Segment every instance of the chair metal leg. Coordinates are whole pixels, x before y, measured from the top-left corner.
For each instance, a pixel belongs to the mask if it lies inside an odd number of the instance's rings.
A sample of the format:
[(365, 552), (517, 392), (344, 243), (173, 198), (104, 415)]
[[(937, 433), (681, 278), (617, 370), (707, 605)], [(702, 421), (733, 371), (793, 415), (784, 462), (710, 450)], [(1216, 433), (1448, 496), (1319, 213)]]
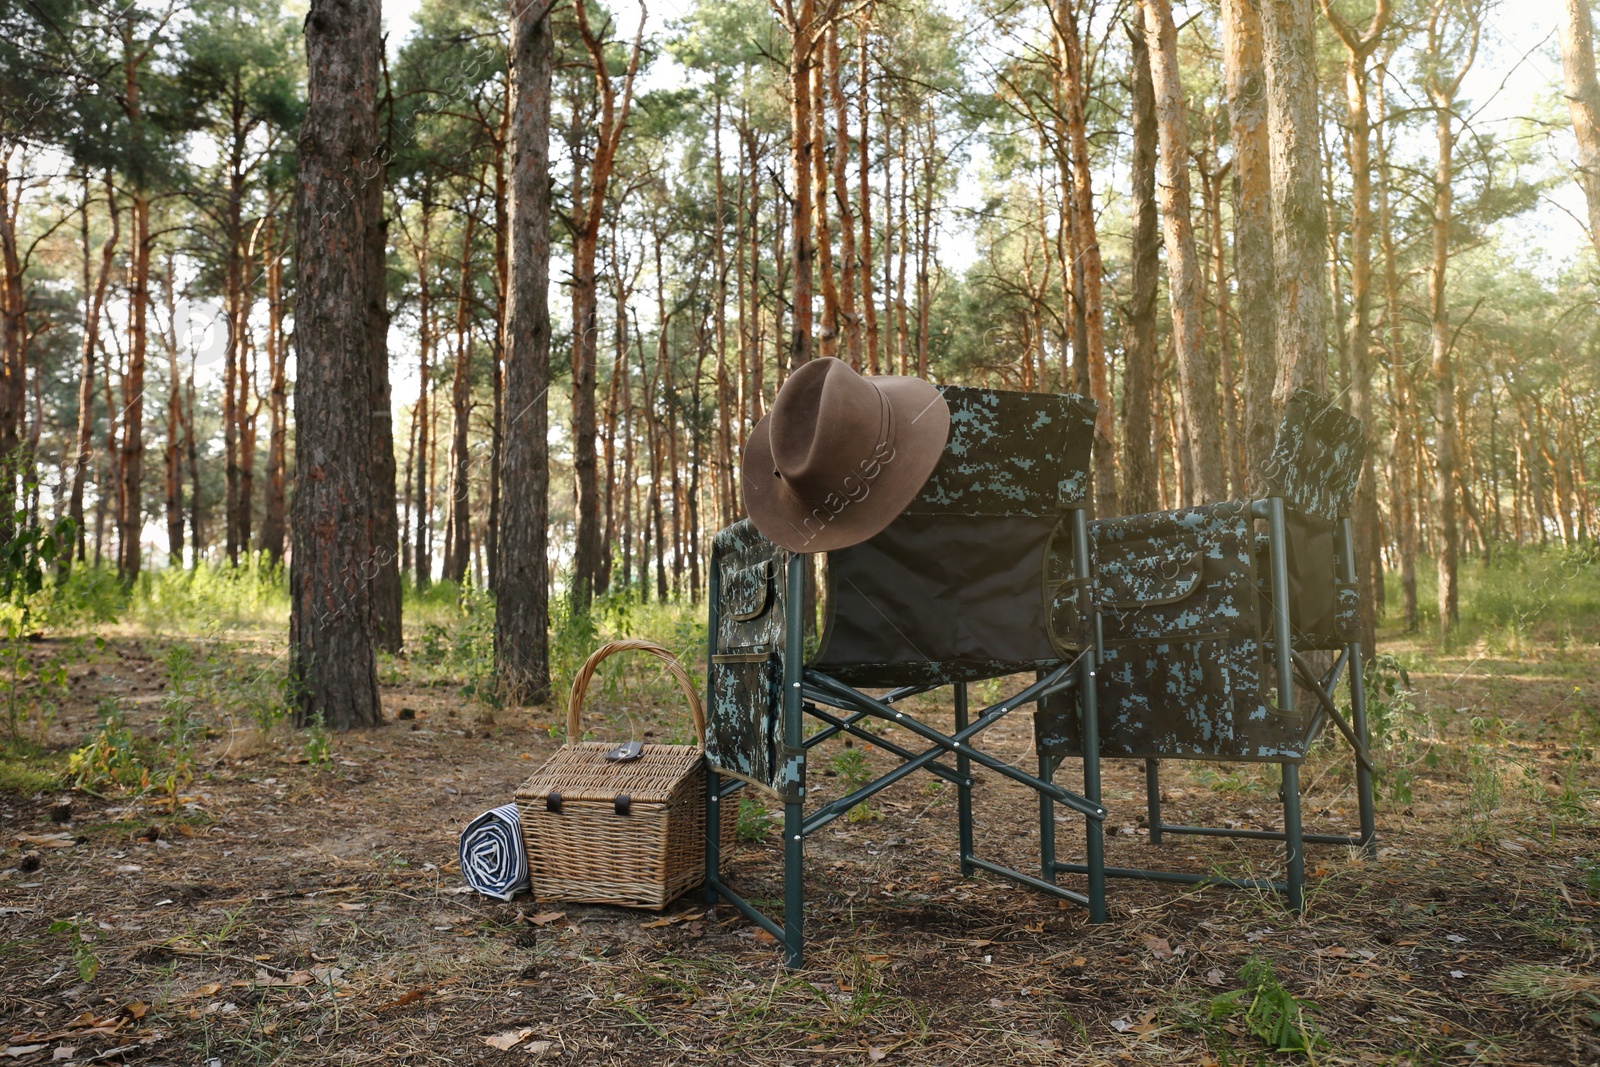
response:
[(721, 777), (708, 763), (706, 770), (706, 809), (704, 830), (705, 838), (705, 903), (709, 906), (716, 906), (720, 896), (715, 887), (720, 881)]
[[(1360, 836), (1364, 853), (1370, 857), (1376, 856), (1375, 825), (1375, 804), (1372, 772), (1358, 759), (1356, 765), (1356, 778)], [(1350, 673), (1352, 728), (1362, 747), (1370, 752), (1370, 741), (1367, 722), (1362, 655), (1359, 643), (1351, 643)]]
[(1305, 862), (1299, 776), (1299, 765), (1285, 762), (1282, 766), (1282, 782), (1287, 869), (1288, 908), (1297, 913), (1304, 911), (1304, 894)]
[[(1360, 642), (1351, 642), (1349, 646), (1349, 679), (1351, 690), (1351, 708), (1352, 728), (1360, 747), (1369, 757), (1367, 767), (1358, 759), (1356, 770), (1360, 831), (1364, 853), (1370, 857), (1376, 855), (1375, 832), (1375, 809), (1372, 774), (1370, 768), (1370, 737), (1367, 724), (1362, 649)], [(1354, 584), (1357, 580), (1352, 523), (1347, 515), (1339, 521), (1340, 552), (1344, 581)]]
[[(1039, 794), (1039, 812), (1041, 875), (1042, 879), (1053, 884), (1057, 881), (1056, 846), (1054, 823), (1054, 803), (1047, 795)], [(1039, 776), (1045, 780), (1053, 780), (1055, 764), (1041, 747), (1038, 753)]]
[(796, 968), (803, 966), (803, 887), (805, 764), (802, 700), (803, 644), (802, 611), (805, 570), (810, 558), (797, 553), (789, 558), (787, 578), (785, 650), (783, 675), (782, 726), (784, 757), (784, 813), (785, 899), (783, 929), (787, 967)]
[[(972, 812), (972, 796), (970, 759), (964, 754), (958, 754), (956, 760), (956, 773), (960, 780), (957, 788), (959, 851), (960, 869), (963, 877), (970, 877), (975, 870), (972, 860), (974, 848)], [(954, 712), (956, 733), (968, 727), (968, 690), (965, 681), (954, 685)], [(1048, 803), (1048, 798), (1041, 798), (1042, 802)]]
[(1149, 842), (1153, 845), (1162, 844), (1162, 817), (1161, 812), (1159, 760), (1152, 758), (1145, 761), (1145, 781), (1147, 797), (1147, 815)]
[[(1084, 652), (1080, 688), (1081, 729), (1084, 757), (1084, 793), (1094, 804), (1101, 805), (1100, 744), (1098, 734), (1098, 716), (1095, 686), (1097, 658), (1093, 650)], [(1087, 869), (1090, 924), (1106, 923), (1104, 844), (1102, 824), (1097, 820), (1085, 818), (1085, 860)]]

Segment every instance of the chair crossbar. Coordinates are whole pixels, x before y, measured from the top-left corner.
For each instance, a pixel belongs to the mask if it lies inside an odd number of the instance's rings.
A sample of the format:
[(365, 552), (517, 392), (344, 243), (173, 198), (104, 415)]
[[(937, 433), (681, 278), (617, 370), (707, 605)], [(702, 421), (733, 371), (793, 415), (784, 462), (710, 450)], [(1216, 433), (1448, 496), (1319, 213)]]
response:
[[(1104, 876), (1194, 885), (1216, 885), (1234, 888), (1268, 890), (1283, 892), (1289, 888), (1286, 883), (1268, 880), (1252, 879), (1238, 879), (1220, 875), (1177, 872), (1137, 868), (1103, 867)], [(1090, 869), (1086, 864), (1066, 863), (1057, 863), (1053, 865), (1058, 872), (1079, 874), (1088, 873)]]
[(1291, 650), (1291, 656), (1298, 674), (1309, 689), (1318, 700), (1324, 712), (1332, 719), (1351, 747), (1358, 762), (1370, 773), (1374, 771), (1368, 752), (1334, 702), (1330, 694), (1316, 678), (1314, 670), (1301, 653)]
[[(878, 735), (873, 734), (855, 724), (861, 719), (868, 717), (863, 713), (857, 713), (846, 720), (840, 719), (814, 704), (806, 703), (803, 709), (812, 717), (829, 724), (833, 733), (844, 732), (887, 751), (903, 760), (915, 759), (918, 754)], [(936, 761), (926, 765), (928, 771), (957, 785), (972, 785), (972, 780)], [(808, 748), (812, 739), (808, 738)]]
[(1090, 898), (1085, 895), (1062, 887), (978, 856), (969, 856), (966, 861), (978, 868), (1025, 886), (1069, 901), (1084, 907), (1090, 906)]
[[(1203, 836), (1258, 840), (1286, 841), (1287, 837), (1285, 831), (1271, 831), (1214, 827), (1202, 827), (1161, 823), (1160, 832), (1196, 836)], [(1342, 844), (1356, 846), (1364, 844), (1360, 836), (1302, 833), (1300, 839), (1306, 842), (1322, 844)]]
[(1008, 713), (1054, 689), (1073, 665), (1067, 663), (1012, 697), (986, 709), (967, 727), (950, 736), (865, 694), (812, 670), (806, 670), (804, 677), (811, 685), (812, 697), (834, 706), (866, 711), (908, 729), (933, 744), (930, 748), (899, 768), (899, 777), (932, 761), (944, 752), (965, 756), (985, 767), (1097, 821), (1102, 821), (1107, 813), (1102, 806), (1045, 780), (1018, 770), (1002, 760), (964, 743)]

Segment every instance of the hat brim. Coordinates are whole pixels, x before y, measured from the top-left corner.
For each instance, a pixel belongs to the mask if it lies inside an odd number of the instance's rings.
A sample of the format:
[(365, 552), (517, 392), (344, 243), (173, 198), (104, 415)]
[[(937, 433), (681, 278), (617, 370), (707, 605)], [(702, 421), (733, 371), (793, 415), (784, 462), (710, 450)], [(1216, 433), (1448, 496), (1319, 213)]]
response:
[(819, 503), (807, 504), (790, 495), (776, 476), (770, 437), (770, 412), (755, 425), (746, 443), (742, 466), (742, 485), (747, 512), (753, 524), (765, 537), (791, 552), (812, 553), (841, 549), (867, 540), (883, 530), (914, 500), (936, 466), (948, 440), (950, 421), (949, 408), (937, 386), (914, 377), (881, 376), (865, 378), (885, 396), (893, 413), (895, 432), (892, 452), (864, 464), (859, 476)]

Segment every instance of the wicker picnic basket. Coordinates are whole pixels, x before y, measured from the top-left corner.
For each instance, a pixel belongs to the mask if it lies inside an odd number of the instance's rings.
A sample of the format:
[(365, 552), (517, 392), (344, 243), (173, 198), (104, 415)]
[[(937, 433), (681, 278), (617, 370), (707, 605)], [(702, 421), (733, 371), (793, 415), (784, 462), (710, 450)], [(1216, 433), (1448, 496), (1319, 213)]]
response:
[[(567, 742), (517, 790), (515, 797), (526, 842), (532, 890), (538, 899), (620, 905), (657, 910), (703, 881), (705, 858), (705, 723), (702, 702), (688, 673), (669, 650), (644, 640), (618, 640), (603, 645), (590, 656), (574, 680), (567, 708)], [(580, 715), (588, 686), (600, 663), (615, 653), (629, 650), (645, 651), (662, 662), (688, 699), (699, 743), (694, 745), (644, 744), (637, 757), (623, 762), (606, 759), (616, 745), (581, 741)], [(721, 843), (731, 846), (737, 815), (731, 804), (732, 813), (722, 818)]]

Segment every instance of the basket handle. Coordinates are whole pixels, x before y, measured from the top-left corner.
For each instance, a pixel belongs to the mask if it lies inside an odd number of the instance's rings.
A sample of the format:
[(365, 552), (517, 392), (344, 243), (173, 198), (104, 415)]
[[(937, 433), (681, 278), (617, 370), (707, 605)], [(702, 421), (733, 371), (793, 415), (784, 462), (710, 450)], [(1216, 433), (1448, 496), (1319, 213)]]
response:
[(580, 716), (589, 683), (601, 663), (615, 653), (633, 650), (645, 652), (660, 660), (670, 675), (676, 680), (689, 702), (697, 737), (703, 746), (705, 739), (705, 721), (703, 705), (695, 684), (681, 663), (671, 651), (650, 641), (638, 639), (622, 639), (608, 642), (597, 649), (590, 655), (574, 678), (567, 706), (567, 743), (575, 743), (581, 735)]

